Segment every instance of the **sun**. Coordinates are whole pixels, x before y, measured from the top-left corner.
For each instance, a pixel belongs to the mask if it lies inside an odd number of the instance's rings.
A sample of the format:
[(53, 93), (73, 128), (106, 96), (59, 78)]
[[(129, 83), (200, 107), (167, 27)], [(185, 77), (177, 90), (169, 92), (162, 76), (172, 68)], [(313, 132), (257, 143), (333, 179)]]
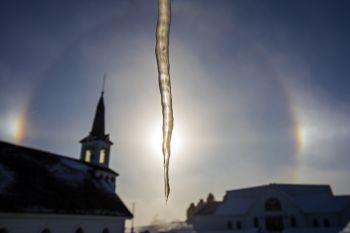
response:
[[(151, 142), (149, 143), (151, 144), (153, 149), (156, 153), (156, 156), (162, 156), (162, 126), (160, 125), (158, 125), (153, 128), (152, 134), (150, 138)], [(172, 135), (171, 146), (171, 155), (173, 155), (178, 154), (183, 146), (183, 140), (182, 142), (183, 136), (182, 134), (180, 137), (180, 133), (178, 129), (179, 128), (174, 127)]]

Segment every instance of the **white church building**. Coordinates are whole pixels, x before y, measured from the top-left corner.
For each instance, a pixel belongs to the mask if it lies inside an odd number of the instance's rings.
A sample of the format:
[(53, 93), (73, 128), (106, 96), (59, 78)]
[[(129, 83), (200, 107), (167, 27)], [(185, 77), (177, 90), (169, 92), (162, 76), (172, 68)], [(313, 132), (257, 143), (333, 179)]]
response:
[(347, 224), (350, 220), (350, 196), (335, 196), (332, 191), (329, 185), (306, 185), (284, 184), (271, 184), (260, 186), (227, 191), (222, 201), (215, 201), (211, 195), (206, 202), (202, 201), (196, 205), (192, 204), (186, 213), (188, 217), (187, 221), (192, 224), (194, 229), (197, 233), (222, 232), (309, 232), (340, 232)]
[(133, 217), (116, 192), (116, 179), (119, 174), (109, 168), (110, 150), (112, 143), (105, 132), (103, 91), (96, 110), (92, 129), (88, 136), (81, 140), (82, 146), (80, 160), (67, 157), (35, 149), (20, 146), (0, 141), (0, 233), (124, 233), (125, 220)]

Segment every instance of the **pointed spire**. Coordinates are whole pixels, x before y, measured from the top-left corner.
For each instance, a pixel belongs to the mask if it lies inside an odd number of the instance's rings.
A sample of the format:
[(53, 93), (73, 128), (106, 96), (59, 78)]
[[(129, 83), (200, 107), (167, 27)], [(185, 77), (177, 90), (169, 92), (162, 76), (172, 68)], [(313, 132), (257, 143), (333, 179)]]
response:
[(99, 138), (103, 139), (105, 136), (105, 121), (104, 106), (103, 91), (102, 93), (97, 106), (93, 124), (92, 129), (90, 134)]
[(103, 81), (102, 89), (100, 98), (97, 106), (93, 124), (92, 129), (90, 135), (96, 136), (98, 138), (104, 139), (105, 135), (105, 112), (103, 95), (104, 95), (105, 82), (106, 78), (106, 74), (104, 74)]

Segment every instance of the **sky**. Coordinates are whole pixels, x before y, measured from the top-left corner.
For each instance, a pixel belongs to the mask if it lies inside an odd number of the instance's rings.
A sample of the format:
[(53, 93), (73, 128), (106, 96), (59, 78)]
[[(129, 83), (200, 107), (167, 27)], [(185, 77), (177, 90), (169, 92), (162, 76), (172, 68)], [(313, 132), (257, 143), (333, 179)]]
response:
[(161, 146), (161, 132), (162, 120), (156, 61), (154, 52), (157, 4), (155, 0), (124, 0), (32, 1), (6, 0), (0, 3), (0, 140), (41, 149), (79, 159), (81, 146), (78, 142), (90, 132), (97, 102), (100, 95), (103, 75), (107, 74), (105, 93), (106, 117), (106, 129), (114, 143), (112, 150), (110, 167), (120, 174), (117, 181), (117, 192), (129, 208), (136, 203), (135, 224), (139, 226), (159, 221), (185, 220), (186, 207), (211, 193), (220, 201), (226, 190), (271, 183), (303, 183), (330, 184), (335, 194), (350, 194), (350, 188), (350, 91), (350, 28), (349, 1), (301, 0), (223, 0), (217, 1), (195, 0), (172, 0), (172, 22), (170, 32), (170, 63), (174, 116), (174, 133), (170, 172), (171, 193), (167, 206), (164, 199)]

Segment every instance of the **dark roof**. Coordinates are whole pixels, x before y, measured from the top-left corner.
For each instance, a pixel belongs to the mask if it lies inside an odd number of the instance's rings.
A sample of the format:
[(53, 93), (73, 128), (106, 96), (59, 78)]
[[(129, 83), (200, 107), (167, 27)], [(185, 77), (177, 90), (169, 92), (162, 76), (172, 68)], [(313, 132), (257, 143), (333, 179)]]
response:
[(309, 197), (305, 196), (307, 197), (298, 197), (293, 199), (294, 202), (306, 213), (323, 213), (338, 212), (344, 209), (345, 207), (350, 205), (350, 196), (339, 196), (329, 197), (321, 196)]
[(129, 218), (133, 216), (115, 192), (109, 181), (100, 178), (96, 176), (96, 171), (101, 170), (118, 175), (110, 169), (92, 165), (82, 161), (38, 150), (15, 145), (0, 141), (0, 212), (25, 213), (44, 213), (67, 214), (117, 216)]
[(255, 198), (259, 197), (263, 192), (264, 194), (268, 188), (274, 188), (280, 190), (288, 195), (293, 197), (300, 196), (319, 195), (332, 196), (332, 192), (330, 186), (328, 185), (303, 184), (279, 184), (273, 183), (271, 184), (265, 185), (245, 188), (241, 189), (227, 191), (225, 198), (229, 197), (232, 198)]

